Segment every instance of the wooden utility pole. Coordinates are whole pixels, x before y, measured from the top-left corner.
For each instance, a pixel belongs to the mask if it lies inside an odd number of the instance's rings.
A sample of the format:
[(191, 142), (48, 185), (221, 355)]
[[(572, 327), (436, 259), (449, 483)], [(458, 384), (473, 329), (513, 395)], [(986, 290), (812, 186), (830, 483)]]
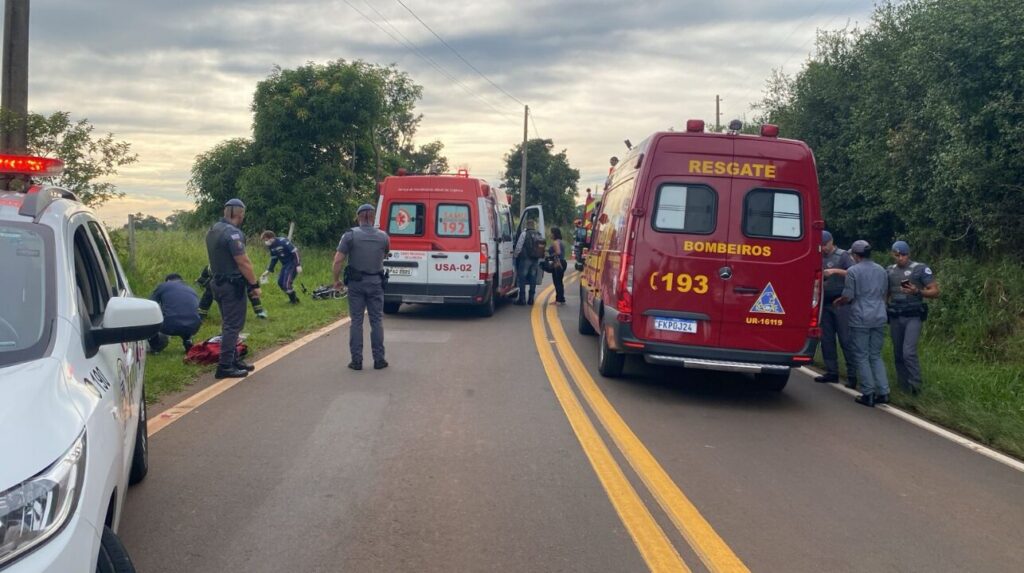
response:
[(720, 107), (721, 99), (719, 95), (716, 95), (716, 121), (715, 132), (717, 133), (721, 132), (721, 116)]
[(128, 219), (128, 231), (129, 253), (129, 265), (132, 270), (135, 270), (136, 254), (135, 218), (134, 214), (129, 214)]
[(522, 218), (525, 208), (525, 198), (527, 185), (526, 181), (527, 173), (528, 122), (529, 110), (528, 106), (524, 106), (524, 131), (522, 147), (521, 185), (520, 186), (520, 218)]
[[(2, 65), (0, 72), (2, 87), (0, 94), (0, 108), (2, 108), (2, 132), (0, 132), (0, 152), (22, 154), (27, 150), (27, 102), (28, 80), (29, 16), (29, 0), (5, 0)], [(8, 190), (11, 179), (5, 178), (0, 181), (0, 188)]]

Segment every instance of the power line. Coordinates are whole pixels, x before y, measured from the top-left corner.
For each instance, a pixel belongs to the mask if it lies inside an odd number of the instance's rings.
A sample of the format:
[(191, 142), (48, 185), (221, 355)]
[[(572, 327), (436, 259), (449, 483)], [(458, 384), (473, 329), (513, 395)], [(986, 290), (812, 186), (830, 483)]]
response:
[(395, 0), (404, 8), (422, 25), (436, 38), (446, 47), (451, 51), (470, 68), (491, 85), (505, 95), (520, 105), (526, 106), (526, 104), (499, 86), (491, 80), (478, 69), (442, 38), (428, 25), (410, 8), (401, 0)]
[[(443, 68), (433, 60), (424, 54), (414, 45), (410, 42), (406, 43), (401, 40), (382, 26), (375, 20), (358, 8), (348, 0), (342, 1), (365, 19), (374, 25), (397, 43), (413, 51), (414, 55), (418, 56), (433, 67), (440, 73), (448, 79), (463, 89), (469, 95), (477, 99), (489, 107), (495, 112), (507, 119), (517, 119), (512, 116), (502, 111), (496, 107), (477, 93), (472, 90), (450, 73)], [(381, 16), (387, 23), (387, 18)], [(395, 31), (402, 35), (396, 28)], [(389, 26), (395, 27), (388, 22)]]

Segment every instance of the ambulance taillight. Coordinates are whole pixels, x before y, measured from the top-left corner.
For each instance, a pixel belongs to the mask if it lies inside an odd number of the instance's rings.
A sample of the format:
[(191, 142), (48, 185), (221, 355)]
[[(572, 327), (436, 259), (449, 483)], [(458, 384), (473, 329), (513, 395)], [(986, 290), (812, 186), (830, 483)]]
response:
[(632, 316), (633, 302), (632, 297), (634, 269), (633, 268), (633, 257), (631, 253), (623, 253), (620, 261), (621, 265), (617, 283), (616, 294), (617, 298), (616, 305), (616, 309), (618, 312), (617, 321), (627, 323), (632, 321)]
[(813, 288), (811, 306), (811, 316), (809, 326), (812, 331), (820, 331), (820, 321), (822, 294), (821, 295), (823, 275), (822, 268), (815, 271), (815, 278), (813, 284)]
[(490, 277), (488, 270), (489, 254), (488, 245), (484, 243), (481, 243), (480, 248), (479, 280), (483, 281), (487, 281)]

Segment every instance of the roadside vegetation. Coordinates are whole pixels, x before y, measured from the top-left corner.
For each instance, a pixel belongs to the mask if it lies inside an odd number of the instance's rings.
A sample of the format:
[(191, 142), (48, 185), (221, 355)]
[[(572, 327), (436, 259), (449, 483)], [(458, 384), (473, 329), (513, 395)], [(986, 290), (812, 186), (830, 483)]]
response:
[[(266, 349), (298, 337), (347, 315), (347, 299), (312, 300), (311, 296), (302, 292), (301, 284), (311, 293), (315, 287), (331, 283), (331, 266), (334, 250), (328, 246), (307, 247), (299, 243), (304, 272), (294, 281), (301, 301), (298, 305), (290, 305), (286, 296), (276, 284), (276, 272), (263, 287), (262, 302), (270, 317), (265, 320), (257, 319), (249, 308), (244, 332), (251, 357)], [(207, 262), (204, 231), (136, 231), (137, 252), (135, 269), (129, 268), (127, 236), (123, 229), (113, 233), (115, 246), (126, 269), (132, 289), (137, 296), (147, 297), (168, 273), (177, 272), (202, 296), (202, 290), (194, 282)], [(212, 371), (215, 367), (186, 364), (180, 339), (173, 337), (167, 348), (158, 354), (150, 354), (147, 359), (146, 376), (147, 399), (154, 403), (163, 395), (181, 390), (203, 373)], [(269, 263), (268, 253), (258, 238), (250, 236), (247, 251), (259, 275)], [(197, 343), (220, 333), (220, 313), (215, 302), (209, 316), (194, 339)]]
[[(795, 76), (773, 75), (760, 106), (764, 121), (779, 124), (783, 136), (805, 140), (816, 153), (826, 222), (842, 248), (859, 239), (869, 239), (881, 256), (895, 239), (905, 239), (912, 245), (912, 259), (930, 263), (943, 290), (940, 300), (932, 301), (920, 348), (925, 388), (919, 398), (893, 393), (894, 403), (1024, 459), (1024, 232), (1019, 213), (1024, 194), (1024, 52), (1020, 31), (1024, 26), (1024, 4), (990, 0), (915, 0), (880, 4), (865, 30), (820, 31), (816, 53)], [(886, 346), (891, 381), (895, 381), (890, 346)]]

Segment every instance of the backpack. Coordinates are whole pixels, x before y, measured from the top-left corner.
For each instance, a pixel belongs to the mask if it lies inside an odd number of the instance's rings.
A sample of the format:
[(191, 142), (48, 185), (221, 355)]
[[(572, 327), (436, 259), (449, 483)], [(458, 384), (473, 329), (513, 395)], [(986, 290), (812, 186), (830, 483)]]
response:
[(545, 245), (540, 233), (534, 230), (528, 230), (527, 233), (524, 246), (524, 251), (527, 257), (531, 259), (542, 259), (545, 255)]
[[(219, 360), (220, 350), (219, 336), (218, 341), (208, 340), (192, 346), (185, 355), (184, 360), (186, 363), (197, 364), (217, 364)], [(236, 344), (236, 356), (240, 358), (244, 357), (248, 351), (247, 345), (240, 341)]]

